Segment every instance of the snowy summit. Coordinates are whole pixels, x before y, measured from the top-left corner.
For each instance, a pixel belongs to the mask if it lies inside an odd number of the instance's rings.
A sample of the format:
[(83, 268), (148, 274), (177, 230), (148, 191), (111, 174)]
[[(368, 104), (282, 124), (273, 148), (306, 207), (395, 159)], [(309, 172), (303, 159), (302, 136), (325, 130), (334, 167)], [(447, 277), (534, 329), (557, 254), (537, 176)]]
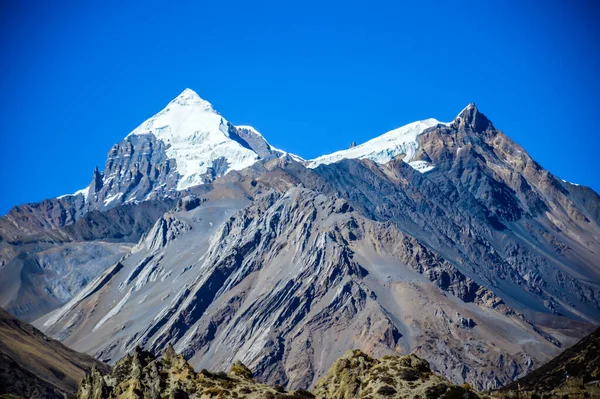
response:
[(209, 102), (203, 99), (191, 89), (186, 89), (161, 111), (137, 127), (130, 135), (154, 134), (156, 138), (163, 141), (168, 147), (166, 153), (168, 157), (175, 160), (177, 164), (177, 170), (181, 176), (177, 186), (178, 191), (195, 185), (202, 184), (202, 176), (215, 161), (224, 157), (228, 162), (229, 166), (227, 170), (241, 170), (251, 165), (260, 158), (256, 153), (231, 137), (233, 126), (215, 110)]

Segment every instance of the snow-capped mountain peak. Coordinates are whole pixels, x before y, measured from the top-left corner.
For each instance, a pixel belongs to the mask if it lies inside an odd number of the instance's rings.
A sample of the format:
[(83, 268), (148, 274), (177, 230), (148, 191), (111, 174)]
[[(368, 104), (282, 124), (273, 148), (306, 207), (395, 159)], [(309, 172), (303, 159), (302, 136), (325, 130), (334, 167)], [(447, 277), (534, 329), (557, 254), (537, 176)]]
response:
[(287, 156), (302, 161), (300, 158), (271, 146), (257, 130), (250, 126), (234, 126), (213, 107), (211, 103), (203, 99), (193, 90), (185, 89), (159, 112), (142, 123), (109, 151), (104, 171), (95, 171), (91, 184), (85, 189), (66, 196), (83, 197), (85, 209), (106, 209), (125, 203), (132, 203), (175, 195), (175, 191), (180, 191), (209, 182), (234, 170), (241, 170), (264, 158)]
[(146, 121), (133, 131), (130, 135), (152, 134), (165, 143), (167, 157), (176, 161), (177, 172), (181, 175), (177, 185), (178, 191), (204, 182), (203, 177), (209, 168), (213, 168), (215, 162), (226, 163), (223, 174), (231, 170), (239, 170), (251, 165), (260, 158), (252, 149), (246, 146), (235, 137), (235, 128), (213, 108), (209, 102), (203, 99), (191, 89), (186, 89), (157, 114)]
[(405, 154), (403, 160), (422, 173), (431, 170), (434, 166), (423, 161), (415, 161), (414, 159), (418, 145), (417, 136), (429, 128), (441, 124), (438, 120), (431, 118), (424, 120), (414, 122), (388, 132), (380, 136), (374, 138), (364, 143), (348, 149), (321, 156), (309, 161), (308, 167), (313, 168), (323, 164), (329, 164), (337, 162), (343, 159), (370, 159), (378, 163), (386, 163), (390, 161), (400, 154)]

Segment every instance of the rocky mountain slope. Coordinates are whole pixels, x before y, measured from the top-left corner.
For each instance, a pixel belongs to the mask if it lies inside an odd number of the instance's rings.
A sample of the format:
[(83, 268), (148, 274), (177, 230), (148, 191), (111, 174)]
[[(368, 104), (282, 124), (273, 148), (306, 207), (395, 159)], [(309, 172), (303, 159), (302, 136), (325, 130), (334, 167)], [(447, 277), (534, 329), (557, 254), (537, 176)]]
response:
[(88, 283), (130, 251), (144, 233), (175, 203), (171, 200), (164, 200), (160, 202), (149, 201), (136, 205), (126, 205), (117, 207), (104, 212), (94, 211), (88, 213), (74, 223), (57, 229), (47, 230), (31, 235), (22, 237), (12, 242), (0, 241), (0, 305), (14, 315), (25, 321), (31, 321), (67, 302)]
[[(92, 185), (80, 194), (55, 200), (72, 202), (85, 197), (85, 207), (96, 206), (96, 218), (124, 206), (136, 210), (152, 199), (170, 210), (136, 231), (145, 235), (66, 304), (36, 321), (36, 325), (73, 347), (112, 363), (139, 346), (159, 354), (171, 343), (197, 368), (225, 369), (235, 359), (251, 366), (258, 380), (294, 389), (312, 386), (347, 349), (358, 348), (372, 356), (413, 352), (425, 358), (435, 371), (457, 383), (467, 381), (479, 389), (491, 389), (506, 384), (548, 360), (595, 328), (600, 321), (600, 197), (590, 189), (561, 181), (536, 163), (525, 151), (500, 131), (471, 103), (449, 124), (429, 119), (400, 128), (345, 151), (306, 161), (271, 147), (260, 134), (248, 127), (235, 127), (220, 118), (208, 103), (187, 91), (111, 150), (104, 172), (96, 171)], [(74, 227), (88, 216), (74, 216), (54, 223), (42, 217), (35, 228), (29, 228), (37, 209), (50, 209), (31, 205), (20, 221), (26, 238), (67, 222)], [(14, 231), (14, 217), (9, 214), (0, 221), (3, 232)], [(224, 164), (219, 154), (221, 146), (236, 155)], [(176, 169), (185, 163), (201, 169)], [(217, 156), (206, 166), (213, 147)]]
[(561, 342), (535, 325), (492, 292), (460, 272), (455, 266), (391, 224), (371, 221), (354, 211), (348, 202), (294, 186), (281, 194), (271, 191), (257, 197), (249, 207), (243, 202), (207, 201), (193, 211), (169, 213), (131, 254), (109, 270), (107, 275), (66, 306), (37, 322), (49, 332), (77, 349), (92, 353), (109, 362), (140, 345), (159, 353), (170, 341), (197, 367), (223, 367), (234, 357), (253, 367), (260, 380), (296, 388), (310, 386), (348, 347), (358, 347), (375, 354), (416, 351), (429, 359), (435, 369), (455, 380), (467, 380), (482, 388), (509, 381), (559, 352)]
[(600, 397), (600, 328), (560, 354), (549, 362), (520, 379), (499, 390), (498, 395), (516, 396), (518, 392), (523, 397), (534, 395), (561, 398), (565, 396), (572, 399)]
[(196, 373), (190, 364), (169, 345), (160, 358), (156, 358), (152, 353), (136, 348), (133, 353), (118, 361), (110, 374), (106, 375), (96, 369), (82, 381), (77, 394), (77, 399), (139, 398), (232, 398), (265, 399), (306, 398), (331, 399), (394, 398), (449, 399), (454, 398), (475, 399), (479, 397), (476, 393), (455, 385), (432, 373), (427, 363), (414, 355), (399, 357), (386, 357), (381, 360), (374, 359), (359, 351), (350, 351), (335, 363), (325, 376), (318, 382), (312, 393), (304, 390), (287, 392), (280, 386), (274, 387), (254, 382), (251, 370), (238, 361), (232, 364), (229, 373), (222, 372), (214, 373), (204, 370)]
[(25, 398), (63, 399), (67, 395), (74, 394), (82, 378), (94, 367), (98, 370), (108, 371), (107, 366), (86, 355), (80, 354), (69, 349), (59, 342), (49, 338), (33, 327), (16, 319), (0, 308), (0, 395), (12, 395)]

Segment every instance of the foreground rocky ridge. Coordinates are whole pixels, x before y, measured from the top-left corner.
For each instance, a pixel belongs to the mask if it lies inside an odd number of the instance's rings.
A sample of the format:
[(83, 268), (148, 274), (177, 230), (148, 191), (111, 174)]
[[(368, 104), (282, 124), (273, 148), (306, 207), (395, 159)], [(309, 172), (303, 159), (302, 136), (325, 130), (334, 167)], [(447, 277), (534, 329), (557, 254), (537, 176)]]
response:
[(304, 390), (287, 392), (281, 387), (274, 387), (254, 382), (252, 372), (239, 361), (234, 363), (227, 374), (223, 372), (215, 373), (204, 370), (196, 373), (189, 363), (169, 345), (159, 359), (149, 352), (136, 348), (133, 353), (118, 361), (110, 374), (106, 375), (96, 369), (82, 381), (77, 393), (77, 399), (142, 398), (229, 398), (284, 399), (288, 398), (347, 399), (405, 398), (436, 399), (475, 399), (480, 397), (474, 392), (453, 384), (431, 372), (427, 362), (413, 355), (398, 357), (386, 357), (380, 360), (376, 360), (357, 350), (350, 351), (335, 363), (326, 375), (318, 381), (312, 393)]

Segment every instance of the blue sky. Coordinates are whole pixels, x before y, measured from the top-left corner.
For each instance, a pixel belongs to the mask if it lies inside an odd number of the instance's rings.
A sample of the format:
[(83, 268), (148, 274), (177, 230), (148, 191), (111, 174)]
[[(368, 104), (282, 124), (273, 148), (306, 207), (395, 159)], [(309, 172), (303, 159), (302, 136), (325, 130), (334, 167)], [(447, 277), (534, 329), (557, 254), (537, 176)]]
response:
[(600, 190), (600, 143), (597, 124), (600, 87), (600, 8), (595, 1), (551, 1), (385, 2), (260, 2), (235, 1), (155, 2), (10, 1), (0, 4), (0, 60), (1, 180), (0, 213), (5, 214), (12, 206), (76, 191), (90, 183), (95, 164), (102, 169), (108, 149), (189, 86), (210, 102), (234, 124), (253, 124), (274, 145), (307, 158), (347, 147), (353, 140), (358, 143), (415, 120), (433, 117), (443, 121), (450, 120), (472, 100), (500, 128), (521, 145), (546, 168), (559, 177)]

